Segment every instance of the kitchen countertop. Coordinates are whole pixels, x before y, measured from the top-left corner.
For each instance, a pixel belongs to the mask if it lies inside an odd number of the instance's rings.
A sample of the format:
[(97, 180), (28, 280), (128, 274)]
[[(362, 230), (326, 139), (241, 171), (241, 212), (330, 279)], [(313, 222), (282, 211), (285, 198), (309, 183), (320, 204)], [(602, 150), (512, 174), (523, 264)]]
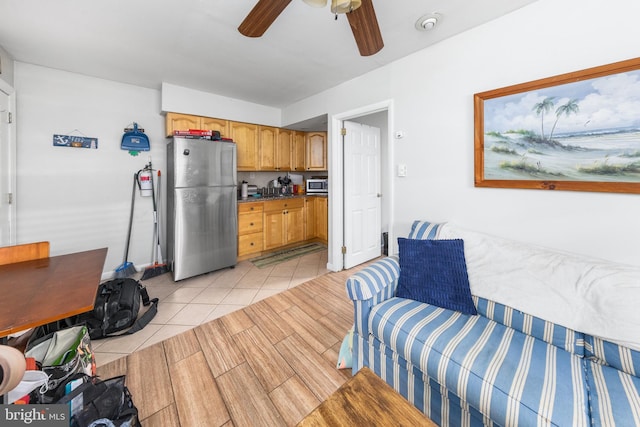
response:
[(245, 199), (241, 198), (237, 199), (238, 203), (257, 202), (261, 202), (274, 200), (289, 199), (309, 197), (328, 197), (328, 194), (297, 194), (293, 195), (287, 194), (289, 195), (268, 196), (262, 197), (249, 197)]

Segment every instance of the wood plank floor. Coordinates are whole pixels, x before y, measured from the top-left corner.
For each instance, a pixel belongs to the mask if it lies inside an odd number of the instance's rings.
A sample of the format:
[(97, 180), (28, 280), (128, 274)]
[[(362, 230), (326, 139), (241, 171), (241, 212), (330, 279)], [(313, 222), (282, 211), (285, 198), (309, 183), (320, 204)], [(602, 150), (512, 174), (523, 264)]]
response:
[(353, 306), (346, 293), (344, 280), (360, 268), (336, 273), (330, 273), (153, 345), (97, 368), (102, 379), (124, 374), (144, 427), (200, 426), (294, 426), (351, 377), (351, 370), (337, 370), (335, 366), (342, 339), (353, 323)]

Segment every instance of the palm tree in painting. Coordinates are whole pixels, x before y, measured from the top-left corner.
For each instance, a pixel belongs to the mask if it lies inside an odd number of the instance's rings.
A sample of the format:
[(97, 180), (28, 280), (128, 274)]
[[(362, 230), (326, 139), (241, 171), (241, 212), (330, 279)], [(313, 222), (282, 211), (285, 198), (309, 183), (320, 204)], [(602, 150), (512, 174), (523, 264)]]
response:
[(571, 114), (577, 114), (579, 111), (579, 107), (577, 103), (577, 99), (570, 99), (567, 103), (560, 106), (556, 109), (556, 119), (550, 133), (549, 141), (551, 141), (555, 129), (559, 119), (561, 115), (569, 116)]
[(544, 134), (544, 114), (550, 111), (554, 105), (554, 101), (555, 97), (546, 97), (543, 101), (538, 103), (534, 105), (533, 110), (536, 114), (541, 116), (541, 138), (544, 142), (545, 137)]

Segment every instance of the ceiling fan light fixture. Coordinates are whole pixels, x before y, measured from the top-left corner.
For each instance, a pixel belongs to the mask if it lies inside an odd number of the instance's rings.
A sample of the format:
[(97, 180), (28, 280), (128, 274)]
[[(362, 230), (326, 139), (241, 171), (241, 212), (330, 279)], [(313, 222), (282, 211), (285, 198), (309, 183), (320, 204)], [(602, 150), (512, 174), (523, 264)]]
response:
[(303, 0), (304, 2), (305, 3), (310, 6), (320, 8), (325, 7), (327, 4), (327, 0)]
[(342, 14), (351, 12), (359, 8), (362, 4), (362, 0), (331, 0), (331, 13), (336, 14)]
[(423, 16), (418, 19), (415, 24), (415, 28), (420, 31), (429, 31), (436, 27), (441, 17), (438, 13), (432, 13)]

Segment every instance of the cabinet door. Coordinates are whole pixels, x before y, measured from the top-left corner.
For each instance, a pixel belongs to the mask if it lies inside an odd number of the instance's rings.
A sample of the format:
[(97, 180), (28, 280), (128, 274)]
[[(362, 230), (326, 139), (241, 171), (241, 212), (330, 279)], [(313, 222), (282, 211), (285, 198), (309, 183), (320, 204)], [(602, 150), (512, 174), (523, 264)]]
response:
[(229, 122), (229, 128), (231, 137), (237, 145), (237, 167), (239, 171), (253, 171), (257, 170), (258, 162), (258, 126), (253, 124), (238, 122)]
[(309, 132), (307, 135), (306, 158), (306, 170), (327, 170), (327, 132)]
[(294, 131), (292, 137), (292, 163), (291, 168), (295, 171), (304, 171), (305, 169), (306, 140), (306, 135), (302, 132)]
[(277, 170), (277, 145), (278, 129), (274, 127), (264, 126), (259, 126), (259, 170)]
[(316, 197), (316, 231), (317, 237), (326, 242), (328, 241), (328, 198), (324, 197)]
[(169, 137), (173, 136), (174, 130), (179, 130), (200, 129), (201, 123), (201, 117), (197, 116), (169, 112), (166, 115), (165, 122), (166, 132), (166, 136)]
[(202, 117), (201, 120), (200, 129), (207, 130), (219, 131), (221, 136), (222, 137), (229, 138), (229, 122), (228, 120), (206, 117)]
[(316, 226), (315, 203), (315, 197), (305, 197), (305, 239), (311, 239), (316, 237)]
[(285, 216), (284, 211), (280, 210), (281, 211), (265, 211), (263, 224), (264, 244), (264, 251), (285, 245)]
[(277, 156), (276, 166), (277, 170), (286, 171), (292, 171), (292, 141), (293, 131), (286, 129), (278, 129), (278, 139), (277, 148), (276, 152)]
[(304, 208), (292, 208), (285, 211), (286, 229), (286, 244), (295, 243), (304, 240), (304, 235), (305, 231), (304, 224)]

